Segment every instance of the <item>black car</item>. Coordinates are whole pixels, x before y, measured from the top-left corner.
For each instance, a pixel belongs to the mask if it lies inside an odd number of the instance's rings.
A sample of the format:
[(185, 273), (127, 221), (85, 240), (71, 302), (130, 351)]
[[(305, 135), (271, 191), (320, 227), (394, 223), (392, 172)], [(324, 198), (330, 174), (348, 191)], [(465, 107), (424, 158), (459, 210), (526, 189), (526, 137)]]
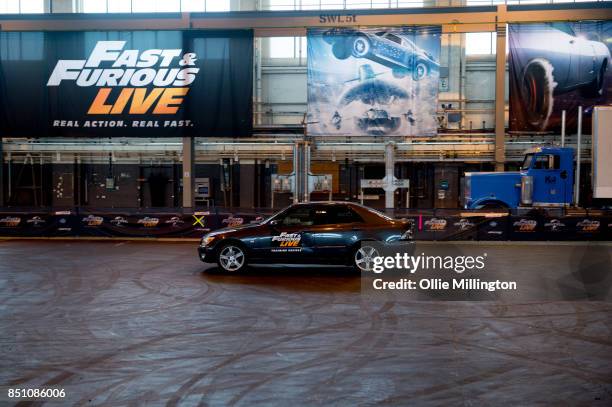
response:
[(199, 255), (202, 262), (212, 263), (216, 262), (223, 271), (236, 272), (244, 270), (248, 264), (316, 264), (353, 266), (364, 271), (372, 271), (374, 258), (380, 256), (380, 248), (395, 248), (405, 250), (411, 247), (413, 232), (413, 222), (405, 220), (395, 220), (377, 211), (358, 204), (342, 202), (318, 202), (295, 204), (264, 221), (258, 224), (226, 228), (207, 234), (202, 238), (199, 249)]

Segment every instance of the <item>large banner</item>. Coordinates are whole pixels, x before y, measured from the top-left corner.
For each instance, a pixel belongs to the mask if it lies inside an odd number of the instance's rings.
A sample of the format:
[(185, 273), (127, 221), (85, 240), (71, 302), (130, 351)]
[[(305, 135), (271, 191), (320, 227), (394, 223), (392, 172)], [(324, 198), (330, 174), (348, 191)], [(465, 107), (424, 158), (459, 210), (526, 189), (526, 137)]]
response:
[(437, 129), (436, 117), (439, 75), (440, 27), (400, 27), (372, 29), (312, 29), (308, 31), (308, 135), (355, 136), (359, 135), (380, 136), (434, 136)]
[(560, 131), (562, 111), (566, 109), (567, 130), (574, 132), (576, 128), (578, 106), (583, 106), (585, 117), (583, 131), (588, 132), (590, 128), (593, 105), (612, 104), (612, 72), (610, 68), (612, 44), (612, 21), (570, 23), (562, 22), (530, 24), (513, 24), (509, 26), (510, 72), (510, 130), (515, 131)]
[(166, 137), (189, 136), (206, 137), (211, 136), (234, 137), (247, 136), (252, 133), (253, 31), (204, 31), (183, 31), (44, 32), (0, 32), (0, 132), (10, 137), (90, 136), (118, 137), (129, 136)]

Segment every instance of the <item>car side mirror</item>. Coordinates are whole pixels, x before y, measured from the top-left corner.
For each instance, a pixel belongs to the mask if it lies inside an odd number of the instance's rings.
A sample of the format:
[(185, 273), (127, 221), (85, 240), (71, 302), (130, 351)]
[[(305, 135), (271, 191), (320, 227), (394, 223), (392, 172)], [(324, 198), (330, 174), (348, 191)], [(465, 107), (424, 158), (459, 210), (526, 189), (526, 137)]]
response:
[(278, 220), (273, 220), (269, 222), (268, 225), (272, 227), (278, 226), (280, 223), (280, 221)]
[(561, 171), (560, 175), (561, 179), (567, 179), (568, 175), (567, 171), (566, 170), (562, 170), (564, 171)]

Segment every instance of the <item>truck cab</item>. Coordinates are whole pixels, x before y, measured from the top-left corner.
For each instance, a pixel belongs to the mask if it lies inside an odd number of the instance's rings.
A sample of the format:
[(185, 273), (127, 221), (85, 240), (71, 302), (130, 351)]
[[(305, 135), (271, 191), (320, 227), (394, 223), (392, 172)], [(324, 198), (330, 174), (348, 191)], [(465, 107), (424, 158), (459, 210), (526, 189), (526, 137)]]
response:
[(474, 172), (465, 174), (465, 187), (464, 191), (465, 209), (500, 208), (539, 207), (560, 207), (569, 206), (573, 199), (574, 171), (574, 150), (570, 148), (554, 147), (537, 147), (526, 152), (523, 162), (519, 171), (511, 172)]

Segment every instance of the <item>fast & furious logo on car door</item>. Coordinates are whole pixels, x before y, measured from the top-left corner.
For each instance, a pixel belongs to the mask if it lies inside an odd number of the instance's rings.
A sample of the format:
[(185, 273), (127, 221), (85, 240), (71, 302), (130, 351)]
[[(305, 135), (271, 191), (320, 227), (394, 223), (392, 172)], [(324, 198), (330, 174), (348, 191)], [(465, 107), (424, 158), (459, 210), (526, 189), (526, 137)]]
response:
[(273, 247), (272, 248), (272, 252), (301, 252), (302, 248), (300, 247), (301, 235), (298, 233), (292, 233), (282, 232), (281, 234), (272, 238)]

